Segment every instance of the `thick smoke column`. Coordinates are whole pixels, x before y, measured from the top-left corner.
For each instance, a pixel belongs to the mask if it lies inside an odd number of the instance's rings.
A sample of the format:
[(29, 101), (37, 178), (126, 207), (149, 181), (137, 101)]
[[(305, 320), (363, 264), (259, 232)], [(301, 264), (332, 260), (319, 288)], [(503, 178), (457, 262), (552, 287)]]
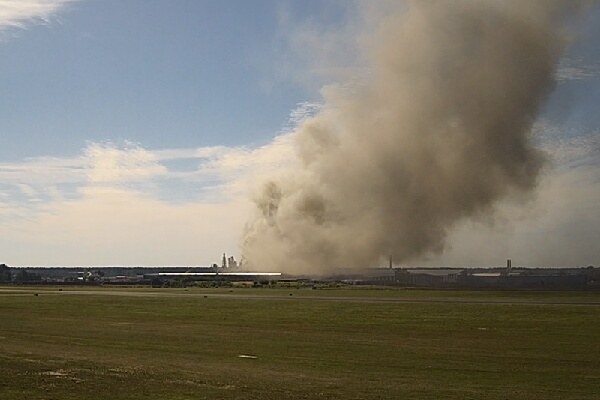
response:
[(572, 1), (464, 1), (414, 1), (399, 7), (383, 19), (372, 37), (369, 57), (372, 61), (369, 75), (361, 84), (324, 90), (325, 106), (319, 114), (303, 123), (295, 133), (298, 157), (301, 165), (287, 176), (266, 184), (256, 202), (259, 217), (248, 225), (243, 247), (245, 259), (255, 268), (315, 273), (341, 267), (361, 267), (374, 265), (391, 255), (399, 262), (442, 251), (447, 233), (459, 220), (491, 213), (496, 202), (511, 195), (526, 193), (535, 187), (543, 161), (542, 155), (531, 145), (530, 131), (538, 110), (553, 87), (555, 68), (566, 43), (563, 23), (577, 8)]

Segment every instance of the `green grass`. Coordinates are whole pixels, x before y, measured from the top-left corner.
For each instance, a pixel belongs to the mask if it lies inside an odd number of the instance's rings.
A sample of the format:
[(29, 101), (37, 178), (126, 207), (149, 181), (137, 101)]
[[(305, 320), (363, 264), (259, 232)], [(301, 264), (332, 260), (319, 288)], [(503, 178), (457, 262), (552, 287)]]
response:
[[(27, 288), (18, 295), (0, 294), (0, 399), (410, 399), (596, 399), (600, 397), (599, 305), (573, 305), (421, 303), (417, 304), (305, 300), (312, 296), (398, 298), (431, 300), (464, 299), (485, 300), (496, 299), (600, 302), (600, 293), (403, 291), (367, 289), (313, 290), (277, 289), (180, 289), (135, 289), (139, 297), (103, 295), (103, 288), (96, 294), (76, 294), (51, 288)], [(211, 294), (249, 294), (247, 299), (211, 297)], [(255, 355), (256, 359), (238, 358), (240, 354)], [(156, 291), (170, 296), (152, 296)]]

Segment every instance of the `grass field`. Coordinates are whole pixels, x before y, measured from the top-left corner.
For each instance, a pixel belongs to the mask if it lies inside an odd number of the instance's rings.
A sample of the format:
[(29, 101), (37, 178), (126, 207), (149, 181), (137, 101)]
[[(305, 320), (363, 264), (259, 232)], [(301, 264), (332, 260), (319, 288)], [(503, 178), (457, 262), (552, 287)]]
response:
[(312, 290), (302, 289), (97, 289), (19, 288), (5, 287), (0, 291), (0, 400), (25, 399), (449, 399), (600, 399), (600, 293), (516, 292), (473, 292), (353, 289)]

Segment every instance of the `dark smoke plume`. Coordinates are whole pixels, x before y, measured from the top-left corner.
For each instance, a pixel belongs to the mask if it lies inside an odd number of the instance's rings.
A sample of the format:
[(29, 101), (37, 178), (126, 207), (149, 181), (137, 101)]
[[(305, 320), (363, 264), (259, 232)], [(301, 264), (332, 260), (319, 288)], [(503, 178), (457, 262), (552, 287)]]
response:
[(512, 195), (526, 193), (535, 187), (544, 157), (531, 143), (531, 127), (543, 102), (553, 88), (555, 69), (566, 44), (565, 24), (578, 7), (573, 1), (432, 1), (411, 1), (383, 17), (370, 41), (370, 74), (357, 86), (325, 90), (325, 105), (318, 115), (305, 121), (294, 134), (300, 167), (283, 178), (267, 183), (256, 201), (259, 216), (248, 225), (243, 245), (244, 257), (253, 268), (316, 273), (343, 267), (362, 267), (376, 265), (389, 256), (400, 262), (443, 251), (446, 234), (460, 220), (491, 214), (497, 202)]

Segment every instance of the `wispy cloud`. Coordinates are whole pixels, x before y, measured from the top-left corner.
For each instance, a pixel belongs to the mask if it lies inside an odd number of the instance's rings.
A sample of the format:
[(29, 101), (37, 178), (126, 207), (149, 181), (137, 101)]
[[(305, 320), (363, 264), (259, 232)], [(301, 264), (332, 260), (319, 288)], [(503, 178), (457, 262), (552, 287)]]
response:
[(4, 31), (12, 28), (25, 29), (29, 24), (49, 23), (56, 14), (68, 4), (76, 0), (0, 0), (0, 31)]
[(288, 122), (284, 126), (282, 133), (290, 132), (303, 123), (307, 119), (314, 116), (322, 109), (323, 105), (322, 103), (314, 102), (303, 102), (298, 104), (296, 108), (290, 112)]
[(556, 79), (560, 81), (579, 80), (585, 80), (600, 78), (600, 63), (590, 63), (578, 58), (564, 58), (561, 62), (556, 72)]
[(138, 146), (131, 144), (127, 144), (125, 148), (120, 148), (107, 144), (91, 143), (85, 150), (85, 154), (84, 159), (89, 162), (86, 167), (88, 181), (92, 183), (114, 183), (143, 181), (161, 176), (167, 174), (167, 168), (159, 163), (156, 156), (152, 153)]
[(291, 5), (280, 5), (278, 18), (279, 28), (278, 36), (281, 41), (277, 42), (278, 61), (272, 68), (269, 74), (283, 80), (289, 80), (303, 87), (316, 91), (326, 84), (354, 79), (357, 74), (362, 74), (363, 63), (357, 61), (361, 58), (359, 48), (361, 44), (357, 39), (367, 27), (364, 15), (360, 10), (364, 2), (351, 1), (335, 2), (323, 7), (324, 11), (320, 16), (313, 15), (299, 19), (292, 11)]
[[(11, 264), (49, 264), (64, 265), (97, 263), (102, 264), (204, 264), (216, 261), (222, 251), (236, 252), (245, 220), (251, 209), (251, 191), (257, 183), (284, 171), (295, 162), (293, 147), (295, 124), (309, 117), (317, 105), (302, 104), (291, 116), (286, 128), (268, 144), (256, 146), (147, 149), (138, 144), (90, 143), (75, 157), (37, 157), (14, 162), (0, 163), (0, 254)], [(24, 247), (36, 249), (35, 254), (21, 252)]]
[[(70, 158), (36, 158), (14, 163), (0, 163), (0, 239), (0, 252), (11, 264), (75, 264), (79, 263), (122, 264), (167, 264), (172, 262), (193, 264), (214, 262), (222, 251), (235, 252), (250, 204), (249, 189), (258, 177), (270, 171), (281, 169), (289, 159), (290, 137), (285, 135), (274, 140), (271, 144), (256, 148), (208, 148), (147, 150), (138, 145), (117, 146), (107, 143), (90, 143), (79, 156)], [(195, 167), (186, 172), (169, 167), (169, 162), (183, 159), (191, 161)], [(35, 247), (36, 253), (25, 256), (19, 248)]]
[[(145, 149), (142, 145), (129, 142), (118, 144), (107, 142), (101, 143), (91, 142), (75, 157), (34, 157), (15, 162), (0, 163), (0, 179), (5, 207), (20, 209), (24, 201), (32, 202), (42, 198), (44, 205), (76, 200), (95, 190), (126, 190), (144, 197), (173, 203), (198, 202), (224, 202), (234, 197), (247, 197), (257, 180), (266, 180), (269, 176), (284, 171), (296, 161), (293, 146), (295, 127), (316, 113), (321, 105), (314, 103), (302, 103), (290, 113), (289, 120), (279, 134), (270, 143), (255, 147), (242, 146), (232, 147), (220, 146), (188, 148)], [(48, 208), (40, 206), (31, 213)]]
[[(284, 134), (276, 138), (269, 144), (255, 148), (239, 147), (215, 147), (184, 149), (169, 149), (151, 150), (129, 143), (121, 147), (111, 143), (89, 143), (79, 156), (60, 158), (38, 157), (10, 163), (0, 163), (0, 181), (9, 197), (11, 192), (14, 202), (20, 202), (19, 196), (32, 197), (42, 195), (69, 199), (80, 194), (84, 188), (117, 188), (140, 192), (149, 197), (157, 196), (164, 185), (180, 183), (189, 201), (199, 201), (203, 191), (207, 189), (214, 191), (216, 196), (242, 195), (247, 186), (245, 181), (282, 168), (293, 159), (291, 134)], [(184, 159), (192, 163), (193, 167), (183, 171), (170, 166), (170, 162)]]

